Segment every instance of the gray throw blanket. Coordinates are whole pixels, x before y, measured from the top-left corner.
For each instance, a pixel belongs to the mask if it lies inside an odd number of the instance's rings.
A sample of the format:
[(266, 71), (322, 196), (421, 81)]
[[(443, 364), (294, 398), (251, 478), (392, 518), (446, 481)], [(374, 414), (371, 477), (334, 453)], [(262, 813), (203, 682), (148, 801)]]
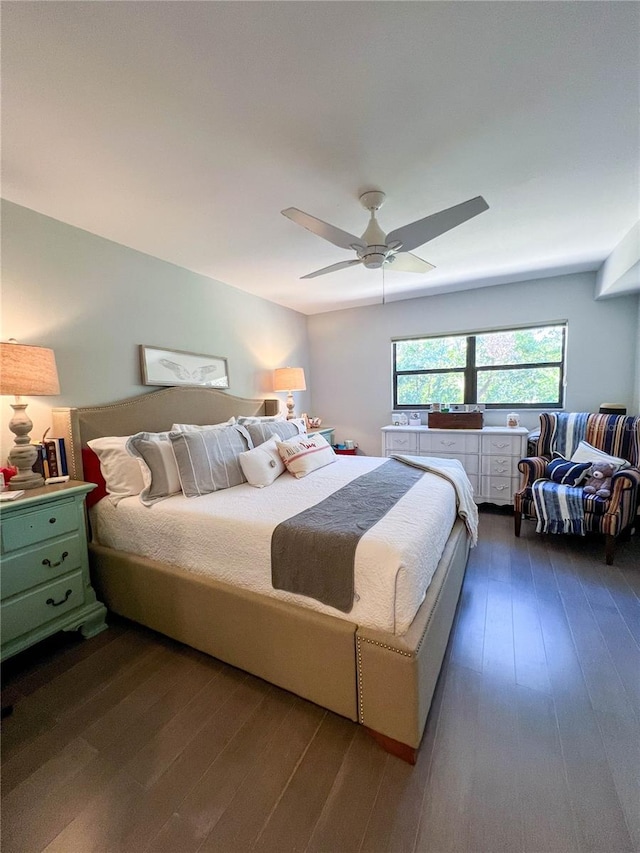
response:
[(354, 594), (354, 570), (355, 552), (360, 538), (387, 513), (404, 494), (422, 477), (424, 472), (390, 458), (377, 468), (355, 479), (319, 503), (279, 524), (272, 533), (271, 548), (272, 582), (273, 587), (313, 598), (344, 612), (350, 612), (353, 606)]

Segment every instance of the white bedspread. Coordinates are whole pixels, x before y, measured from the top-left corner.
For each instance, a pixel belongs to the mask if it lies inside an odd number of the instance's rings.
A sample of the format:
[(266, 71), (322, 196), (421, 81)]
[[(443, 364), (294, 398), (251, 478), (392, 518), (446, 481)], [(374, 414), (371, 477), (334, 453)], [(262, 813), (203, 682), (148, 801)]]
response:
[(123, 499), (115, 508), (108, 499), (100, 501), (91, 511), (94, 539), (105, 546), (180, 566), (188, 570), (365, 626), (399, 634), (407, 631), (423, 599), (455, 520), (456, 503), (453, 485), (435, 474), (426, 473), (377, 524), (363, 535), (356, 550), (355, 579), (356, 600), (349, 615), (309, 598), (275, 589), (271, 586), (270, 545), (273, 528), (283, 520), (315, 504), (350, 481), (388, 461), (382, 457), (337, 457), (337, 461), (299, 480), (286, 473), (265, 489), (257, 489), (246, 484), (196, 498), (172, 497), (145, 508), (136, 497)]

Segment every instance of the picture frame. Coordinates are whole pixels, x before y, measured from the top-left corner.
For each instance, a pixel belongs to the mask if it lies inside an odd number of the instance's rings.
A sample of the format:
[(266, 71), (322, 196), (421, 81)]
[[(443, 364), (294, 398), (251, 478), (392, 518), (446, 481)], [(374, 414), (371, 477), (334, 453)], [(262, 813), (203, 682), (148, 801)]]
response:
[(192, 386), (229, 389), (229, 379), (227, 359), (223, 357), (155, 347), (140, 344), (139, 351), (142, 380), (143, 385), (160, 386)]

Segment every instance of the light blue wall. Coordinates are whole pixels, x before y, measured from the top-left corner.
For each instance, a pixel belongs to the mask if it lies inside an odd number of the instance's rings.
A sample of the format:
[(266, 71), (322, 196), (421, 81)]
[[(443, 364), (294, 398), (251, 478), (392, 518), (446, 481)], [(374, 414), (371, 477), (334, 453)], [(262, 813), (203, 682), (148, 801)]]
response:
[[(393, 337), (453, 333), (562, 320), (568, 320), (566, 409), (576, 411), (596, 410), (602, 402), (618, 402), (632, 408), (635, 400), (636, 368), (636, 349), (639, 332), (638, 296), (627, 296), (595, 302), (594, 297), (595, 272), (516, 283), (315, 315), (308, 320), (314, 411), (335, 427), (337, 439), (353, 438), (367, 454), (380, 454), (380, 427), (390, 422), (392, 406), (391, 341)], [(489, 412), (484, 420), (487, 424), (504, 424), (506, 412)], [(522, 424), (531, 428), (538, 424), (537, 412), (522, 411)]]
[[(144, 344), (222, 356), (228, 359), (231, 394), (247, 397), (272, 397), (272, 368), (291, 364), (309, 369), (306, 319), (304, 315), (5, 201), (2, 205), (2, 340), (14, 337), (23, 343), (51, 346), (55, 351), (61, 387), (59, 398), (30, 398), (28, 411), (34, 423), (33, 437), (38, 439), (50, 424), (50, 407), (59, 405), (80, 406), (105, 403), (152, 390), (141, 385), (137, 345)], [(2, 446), (4, 453), (14, 440), (6, 426), (12, 414), (4, 397), (2, 411)], [(297, 411), (309, 409), (308, 394), (296, 393)]]

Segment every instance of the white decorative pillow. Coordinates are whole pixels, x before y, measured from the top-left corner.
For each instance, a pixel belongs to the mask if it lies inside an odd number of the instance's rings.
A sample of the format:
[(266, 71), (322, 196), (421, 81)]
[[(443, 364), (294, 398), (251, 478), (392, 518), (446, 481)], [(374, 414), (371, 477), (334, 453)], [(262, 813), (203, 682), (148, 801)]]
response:
[(96, 453), (100, 462), (100, 466), (110, 500), (115, 506), (124, 498), (139, 495), (145, 487), (140, 462), (128, 453), (126, 446), (129, 436), (113, 436), (94, 439), (87, 442), (88, 446)]
[(227, 426), (235, 424), (236, 420), (233, 415), (229, 420), (217, 424), (209, 425), (185, 424), (172, 424), (171, 431), (189, 432), (207, 429), (212, 429), (223, 428)]
[(294, 437), (283, 442), (277, 442), (278, 451), (288, 471), (297, 478), (301, 478), (313, 471), (336, 461), (336, 455), (332, 448), (323, 436), (319, 434)]
[(631, 467), (631, 463), (623, 458), (612, 456), (582, 440), (573, 454), (571, 458), (572, 462), (608, 463), (614, 467), (616, 471)]
[(270, 485), (285, 471), (285, 465), (279, 455), (276, 438), (272, 438), (255, 448), (242, 453), (238, 456), (244, 474), (250, 485), (260, 488)]
[(126, 445), (128, 452), (139, 460), (145, 485), (139, 496), (141, 502), (146, 506), (150, 506), (156, 502), (181, 491), (178, 469), (168, 432), (160, 433), (153, 433), (141, 432), (129, 438)]

